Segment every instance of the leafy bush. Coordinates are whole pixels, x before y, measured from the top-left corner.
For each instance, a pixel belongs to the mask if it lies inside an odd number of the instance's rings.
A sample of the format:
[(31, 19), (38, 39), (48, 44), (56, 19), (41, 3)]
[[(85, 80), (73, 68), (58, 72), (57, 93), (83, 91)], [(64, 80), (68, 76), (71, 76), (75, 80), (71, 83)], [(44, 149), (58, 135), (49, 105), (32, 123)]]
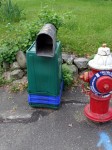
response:
[(39, 15), (39, 22), (42, 24), (50, 23), (54, 25), (56, 27), (57, 31), (61, 25), (62, 27), (63, 21), (63, 20), (61, 16), (60, 16), (52, 10), (48, 10), (47, 7), (44, 7), (41, 11)]
[(1, 5), (0, 10), (0, 20), (3, 21), (15, 22), (19, 22), (21, 20), (23, 13), (22, 15), (23, 10), (19, 8), (20, 7), (16, 4), (12, 3), (12, 1), (10, 0), (3, 0), (5, 1), (1, 0), (0, 3), (0, 7)]
[(67, 87), (71, 85), (72, 85), (73, 81), (73, 72), (72, 72), (67, 64), (63, 64), (65, 65), (62, 65), (62, 70), (64, 83), (64, 86)]
[[(10, 23), (7, 24), (7, 37), (3, 41), (1, 45), (0, 50), (1, 53), (0, 58), (1, 62), (5, 62), (3, 61), (10, 63), (10, 64), (15, 61), (16, 58), (15, 58), (17, 51), (22, 50), (23, 52), (27, 52), (26, 51), (33, 42), (35, 40), (36, 36), (36, 35), (39, 31), (39, 30), (43, 25), (47, 23), (51, 23), (55, 25), (58, 30), (61, 25), (62, 25), (62, 21), (61, 17), (60, 17), (53, 11), (46, 10), (46, 8), (45, 8), (40, 12), (38, 21), (37, 21), (30, 23), (23, 21), (25, 22), (20, 22), (18, 26), (15, 27)], [(10, 34), (13, 33), (13, 36)], [(12, 38), (9, 37), (11, 36)], [(14, 34), (13, 32), (14, 30)]]
[(35, 39), (36, 35), (39, 30), (38, 28), (38, 24), (35, 22), (31, 23), (25, 22), (21, 22), (19, 26), (14, 28), (10, 23), (8, 26), (8, 31), (14, 30), (15, 31), (13, 37), (14, 38), (10, 38), (10, 33), (6, 38), (4, 42), (4, 39), (1, 45), (0, 50), (1, 54), (0, 55), (0, 59), (1, 63), (4, 62), (10, 63), (10, 64), (15, 61), (16, 58), (15, 58), (17, 51), (22, 50), (23, 52), (27, 52), (26, 51), (31, 45)]

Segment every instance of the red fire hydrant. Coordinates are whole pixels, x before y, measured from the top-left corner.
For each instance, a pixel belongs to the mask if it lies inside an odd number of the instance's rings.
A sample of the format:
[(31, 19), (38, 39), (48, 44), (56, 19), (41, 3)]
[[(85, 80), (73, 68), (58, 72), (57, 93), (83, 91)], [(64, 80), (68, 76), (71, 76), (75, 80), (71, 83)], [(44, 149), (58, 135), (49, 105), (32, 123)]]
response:
[(88, 66), (90, 67), (91, 71), (87, 72), (84, 72), (80, 77), (83, 81), (91, 83), (90, 84), (90, 90), (89, 94), (90, 98), (90, 104), (87, 104), (85, 107), (84, 112), (87, 118), (91, 119), (92, 121), (99, 122), (104, 122), (108, 121), (112, 119), (112, 109), (109, 105), (111, 97), (112, 85), (112, 56), (110, 52), (110, 48), (106, 47), (106, 44), (103, 44), (98, 50), (98, 52), (93, 59), (88, 62)]

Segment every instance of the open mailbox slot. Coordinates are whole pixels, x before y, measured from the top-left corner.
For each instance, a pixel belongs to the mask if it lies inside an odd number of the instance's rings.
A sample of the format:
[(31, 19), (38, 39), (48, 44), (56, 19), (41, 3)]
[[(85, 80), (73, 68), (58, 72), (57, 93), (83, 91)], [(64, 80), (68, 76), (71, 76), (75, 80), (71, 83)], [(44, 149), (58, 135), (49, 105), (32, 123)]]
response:
[(49, 57), (54, 57), (54, 55), (56, 47), (56, 29), (54, 25), (50, 24), (45, 24), (47, 25), (43, 26), (43, 28), (42, 28), (37, 36), (36, 41), (36, 53), (38, 56)]

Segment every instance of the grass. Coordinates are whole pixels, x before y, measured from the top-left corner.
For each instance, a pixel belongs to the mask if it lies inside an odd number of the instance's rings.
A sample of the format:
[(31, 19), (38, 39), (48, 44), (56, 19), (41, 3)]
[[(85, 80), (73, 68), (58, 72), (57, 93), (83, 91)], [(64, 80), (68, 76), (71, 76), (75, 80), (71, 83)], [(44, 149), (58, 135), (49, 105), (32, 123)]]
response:
[[(26, 0), (15, 0), (13, 1), (18, 3), (17, 4), (23, 8), (25, 13), (26, 13), (26, 20), (30, 22), (35, 21), (33, 20), (38, 20), (38, 15), (41, 9), (46, 5), (48, 5), (48, 9), (52, 9), (57, 13), (62, 16), (63, 16), (64, 13), (69, 13), (70, 17), (68, 19), (64, 19), (64, 25), (59, 29), (58, 34), (58, 39), (62, 41), (63, 47), (63, 51), (72, 52), (70, 53), (75, 53), (80, 56), (84, 56), (88, 54), (91, 55), (97, 52), (98, 47), (102, 45), (101, 44), (105, 42), (112, 50), (112, 1), (110, 0), (51, 0), (41, 0), (43, 1), (35, 0), (27, 0), (27, 3)], [(4, 39), (4, 41), (8, 33), (7, 34), (6, 24), (8, 23), (1, 23), (0, 26), (0, 39)], [(17, 22), (14, 26), (18, 26)]]

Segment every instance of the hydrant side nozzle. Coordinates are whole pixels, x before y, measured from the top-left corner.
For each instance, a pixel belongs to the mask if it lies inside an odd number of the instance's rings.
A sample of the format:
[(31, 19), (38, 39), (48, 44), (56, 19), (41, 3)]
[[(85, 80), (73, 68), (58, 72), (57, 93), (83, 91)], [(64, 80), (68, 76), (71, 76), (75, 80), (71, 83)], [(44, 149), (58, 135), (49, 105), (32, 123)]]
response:
[(82, 75), (79, 76), (80, 79), (83, 79), (84, 77), (83, 73)]
[(84, 72), (81, 76), (80, 74), (80, 79), (81, 79), (86, 82), (89, 82), (89, 72)]

